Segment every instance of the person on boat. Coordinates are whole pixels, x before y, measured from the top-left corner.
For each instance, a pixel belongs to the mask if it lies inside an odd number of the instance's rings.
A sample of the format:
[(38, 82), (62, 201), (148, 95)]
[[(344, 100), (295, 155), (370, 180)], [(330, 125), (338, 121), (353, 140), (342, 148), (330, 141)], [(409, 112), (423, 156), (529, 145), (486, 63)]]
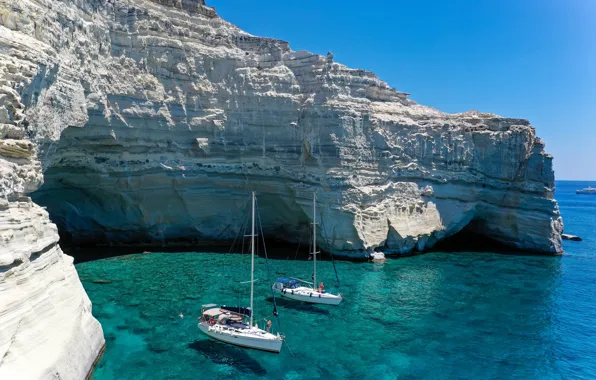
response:
[(267, 320), (267, 332), (270, 332), (271, 327), (272, 323), (271, 320)]
[(325, 292), (324, 289), (324, 285), (322, 281), (321, 281), (319, 285), (319, 291), (320, 293), (324, 293)]
[(215, 324), (215, 320), (212, 316), (209, 321), (210, 324), (213, 325)]

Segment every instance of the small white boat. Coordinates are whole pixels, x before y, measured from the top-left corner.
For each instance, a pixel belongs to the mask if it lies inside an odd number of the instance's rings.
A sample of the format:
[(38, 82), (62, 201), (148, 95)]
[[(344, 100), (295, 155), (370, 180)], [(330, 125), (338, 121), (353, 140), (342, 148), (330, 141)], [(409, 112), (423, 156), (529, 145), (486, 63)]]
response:
[(252, 196), (252, 221), (251, 246), (251, 280), (250, 307), (246, 308), (222, 306), (218, 307), (215, 304), (203, 305), (201, 312), (203, 316), (199, 318), (198, 328), (205, 334), (210, 337), (217, 340), (242, 347), (262, 350), (277, 353), (281, 352), (283, 338), (280, 334), (274, 335), (267, 331), (258, 328), (257, 324), (253, 324), (254, 273), (255, 239), (255, 195), (253, 191)]
[(589, 194), (596, 195), (596, 188), (588, 187), (583, 189), (577, 190), (576, 189), (576, 194)]
[[(321, 287), (318, 288), (314, 285), (317, 284), (316, 263), (316, 259), (318, 252), (316, 250), (316, 192), (313, 196), (313, 264), (314, 268), (313, 277), (313, 282), (310, 282), (296, 278), (278, 278), (272, 288), (274, 292), (284, 298), (310, 303), (333, 305), (339, 305), (343, 299), (341, 294), (332, 294), (327, 292)], [(312, 285), (310, 286), (305, 286), (301, 284)]]

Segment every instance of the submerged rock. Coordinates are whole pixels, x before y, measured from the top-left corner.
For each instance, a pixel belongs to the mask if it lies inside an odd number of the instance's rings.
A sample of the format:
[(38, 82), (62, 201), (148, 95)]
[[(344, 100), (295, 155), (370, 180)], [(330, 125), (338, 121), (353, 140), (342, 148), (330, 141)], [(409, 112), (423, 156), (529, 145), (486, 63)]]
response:
[(112, 281), (104, 279), (100, 279), (96, 280), (93, 280), (92, 283), (99, 284), (111, 284), (112, 282)]
[(582, 241), (582, 238), (578, 236), (569, 234), (562, 234), (562, 239), (574, 241)]

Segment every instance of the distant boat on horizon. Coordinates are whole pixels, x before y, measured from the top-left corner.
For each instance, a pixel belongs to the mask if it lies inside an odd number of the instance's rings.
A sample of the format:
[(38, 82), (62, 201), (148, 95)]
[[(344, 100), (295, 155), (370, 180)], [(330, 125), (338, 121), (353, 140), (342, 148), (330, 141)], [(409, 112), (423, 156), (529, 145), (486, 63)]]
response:
[(596, 188), (590, 187), (588, 187), (583, 189), (577, 190), (576, 189), (576, 194), (589, 194), (596, 195)]

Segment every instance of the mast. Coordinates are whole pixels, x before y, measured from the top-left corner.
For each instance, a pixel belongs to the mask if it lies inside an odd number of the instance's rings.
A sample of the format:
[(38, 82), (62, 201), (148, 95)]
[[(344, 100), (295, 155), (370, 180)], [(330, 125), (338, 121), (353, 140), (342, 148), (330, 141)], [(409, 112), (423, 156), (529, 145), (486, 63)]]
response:
[(316, 192), (314, 192), (313, 195), (313, 263), (314, 267), (313, 282), (313, 289), (316, 289), (317, 285), (316, 266), (316, 253), (317, 255), (316, 246)]
[(255, 238), (255, 193), (253, 190), (252, 195), (252, 220), (251, 243), (251, 283), (250, 306), (251, 311), (250, 320), (250, 326), (253, 327), (253, 313), (254, 315), (253, 306), (254, 282), (254, 259), (255, 241), (254, 236)]

